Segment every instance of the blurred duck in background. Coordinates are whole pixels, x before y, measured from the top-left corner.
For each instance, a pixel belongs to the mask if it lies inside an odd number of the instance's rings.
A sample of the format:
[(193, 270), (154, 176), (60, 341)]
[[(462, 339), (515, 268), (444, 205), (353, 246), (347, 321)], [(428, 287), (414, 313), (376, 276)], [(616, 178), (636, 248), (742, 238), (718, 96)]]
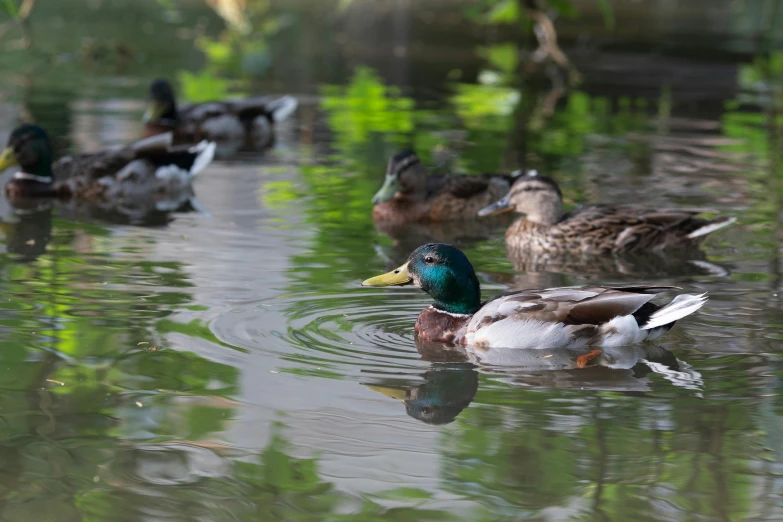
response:
[(104, 207), (125, 208), (154, 206), (159, 211), (177, 211), (191, 203), (193, 197), (192, 180), (212, 162), (216, 144), (206, 141), (190, 147), (173, 148), (171, 133), (139, 141), (131, 145), (99, 152), (69, 156), (53, 161), (52, 147), (47, 133), (39, 126), (26, 124), (18, 127), (10, 135), (7, 146), (0, 156), (0, 171), (15, 165), (21, 167), (5, 186), (6, 197), (14, 204), (37, 198), (54, 198), (75, 200)]
[(224, 158), (243, 150), (259, 151), (274, 144), (274, 127), (276, 123), (290, 116), (296, 109), (298, 104), (296, 98), (288, 95), (279, 97), (273, 96), (266, 96), (227, 101), (215, 101), (182, 106), (178, 106), (173, 88), (167, 80), (159, 79), (150, 84), (147, 109), (144, 116), (145, 128), (144, 133), (147, 137), (172, 131), (176, 143), (191, 144), (206, 140), (217, 143), (217, 155)]

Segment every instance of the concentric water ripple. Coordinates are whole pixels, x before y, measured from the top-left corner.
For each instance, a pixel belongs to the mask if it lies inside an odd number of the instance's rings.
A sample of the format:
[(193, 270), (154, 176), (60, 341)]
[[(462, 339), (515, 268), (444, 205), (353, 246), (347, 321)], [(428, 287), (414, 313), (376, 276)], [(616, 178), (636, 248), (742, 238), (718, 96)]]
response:
[(286, 295), (237, 307), (219, 317), (212, 324), (211, 329), (221, 341), (242, 349), (257, 350), (276, 355), (283, 360), (329, 370), (342, 376), (369, 371), (405, 371), (424, 367), (416, 350), (413, 332), (416, 316), (427, 304), (415, 290), (377, 291), (358, 289), (330, 295), (300, 293)]

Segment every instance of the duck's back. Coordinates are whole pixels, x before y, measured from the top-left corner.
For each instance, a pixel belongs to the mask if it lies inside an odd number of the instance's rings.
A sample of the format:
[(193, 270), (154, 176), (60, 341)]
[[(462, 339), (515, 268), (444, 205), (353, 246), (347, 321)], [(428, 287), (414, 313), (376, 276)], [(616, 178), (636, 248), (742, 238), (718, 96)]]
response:
[(112, 175), (118, 172), (136, 157), (136, 151), (128, 147), (124, 147), (101, 152), (72, 155), (61, 158), (53, 164), (53, 171), (57, 181), (62, 181), (78, 177), (91, 182), (107, 175)]
[[(709, 232), (730, 224), (733, 220), (726, 218), (710, 220), (697, 217), (704, 209), (648, 209), (631, 206), (601, 206), (588, 207), (570, 212), (554, 225), (544, 225), (520, 218), (506, 232), (507, 243), (517, 248), (528, 248), (537, 252), (569, 252), (576, 255), (612, 252), (623, 253), (674, 248), (695, 248)], [(699, 230), (706, 230), (700, 235)]]
[(430, 221), (439, 221), (462, 218), (467, 219), (475, 218), (479, 210), (502, 197), (508, 192), (513, 181), (512, 176), (486, 174), (474, 175), (457, 175), (446, 174), (430, 176), (427, 181), (427, 199), (429, 206), (427, 216)]
[[(500, 347), (505, 348), (536, 349), (554, 347), (581, 348), (595, 343), (601, 335), (613, 334), (606, 329), (615, 319), (622, 318), (631, 322), (630, 334), (637, 334), (640, 324), (660, 307), (649, 302), (657, 293), (668, 290), (673, 287), (658, 287), (639, 286), (635, 287), (575, 287), (513, 292), (501, 295), (487, 302), (467, 323), (463, 344), (480, 348)], [(629, 344), (641, 339), (631, 339)], [(623, 328), (619, 322), (616, 328)]]

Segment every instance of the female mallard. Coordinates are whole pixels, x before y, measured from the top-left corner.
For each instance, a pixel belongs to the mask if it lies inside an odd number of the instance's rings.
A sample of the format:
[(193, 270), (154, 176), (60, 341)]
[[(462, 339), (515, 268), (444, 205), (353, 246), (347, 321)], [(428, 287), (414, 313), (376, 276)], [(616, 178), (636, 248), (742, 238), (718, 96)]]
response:
[(395, 155), (389, 160), (384, 184), (374, 197), (373, 219), (383, 221), (412, 222), (442, 221), (471, 218), (483, 207), (507, 193), (513, 181), (513, 175), (429, 175), (414, 151), (406, 150)]
[(562, 195), (555, 181), (548, 177), (529, 174), (517, 179), (508, 194), (495, 203), (479, 211), (480, 217), (513, 210), (526, 214), (508, 228), (505, 237), (508, 246), (532, 253), (567, 253), (571, 255), (607, 253), (623, 253), (674, 248), (695, 248), (709, 234), (733, 223), (737, 218), (729, 217), (706, 219), (695, 217), (705, 210), (650, 209), (633, 206), (592, 206), (563, 214)]
[(481, 351), (496, 348), (537, 349), (550, 348), (591, 349), (591, 353), (578, 360), (580, 366), (601, 354), (601, 349), (632, 344), (657, 338), (671, 328), (676, 320), (691, 314), (703, 306), (706, 301), (705, 295), (679, 295), (667, 305), (662, 307), (649, 302), (656, 294), (677, 287), (659, 286), (606, 287), (578, 287), (515, 291), (502, 294), (482, 304), (480, 297), (480, 286), (472, 265), (461, 251), (450, 245), (439, 243), (422, 245), (411, 253), (406, 263), (393, 271), (364, 281), (363, 286), (392, 286), (412, 284), (422, 289), (435, 299), (435, 303), (420, 314), (415, 324), (415, 335), (422, 341), (467, 346)]
[(152, 200), (159, 211), (175, 211), (190, 200), (192, 195), (191, 180), (212, 161), (216, 144), (204, 141), (193, 147), (178, 149), (171, 148), (171, 134), (139, 141), (132, 145), (96, 153), (67, 156), (53, 163), (51, 144), (45, 131), (36, 125), (22, 125), (14, 130), (9, 138), (7, 146), (0, 156), (0, 171), (17, 164), (21, 168), (6, 185), (6, 194), (9, 200), (21, 200), (29, 198), (50, 197), (79, 200), (99, 204), (131, 205), (141, 200)]
[(290, 115), (297, 108), (297, 100), (291, 96), (273, 97), (269, 96), (233, 101), (216, 101), (178, 107), (172, 86), (165, 80), (160, 79), (153, 82), (150, 87), (147, 111), (144, 116), (146, 136), (169, 132), (173, 132), (176, 143), (195, 143), (205, 139), (218, 143), (219, 151), (222, 155), (232, 154), (243, 148), (259, 150), (272, 144), (274, 138), (273, 125)]

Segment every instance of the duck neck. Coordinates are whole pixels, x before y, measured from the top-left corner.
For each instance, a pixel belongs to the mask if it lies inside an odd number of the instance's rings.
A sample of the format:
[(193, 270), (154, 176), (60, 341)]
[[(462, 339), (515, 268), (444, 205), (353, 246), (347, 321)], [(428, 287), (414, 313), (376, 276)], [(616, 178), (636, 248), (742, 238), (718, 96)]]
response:
[(168, 110), (162, 114), (161, 113), (160, 121), (164, 123), (178, 124), (180, 120), (179, 114), (175, 103), (171, 103), (168, 107)]
[(466, 277), (454, 278), (449, 278), (443, 281), (437, 281), (429, 288), (424, 288), (435, 300), (432, 306), (437, 310), (458, 315), (471, 315), (478, 311), (481, 305), (480, 294), (480, 286), (476, 275), (473, 273)]
[(35, 160), (24, 164), (20, 164), (22, 171), (15, 174), (13, 179), (38, 181), (40, 183), (54, 183), (54, 177), (52, 167), (51, 153), (47, 150), (40, 150)]
[(526, 220), (542, 225), (551, 226), (557, 224), (560, 220), (562, 216), (562, 204), (553, 204), (551, 205), (541, 206), (534, 211), (526, 213)]

